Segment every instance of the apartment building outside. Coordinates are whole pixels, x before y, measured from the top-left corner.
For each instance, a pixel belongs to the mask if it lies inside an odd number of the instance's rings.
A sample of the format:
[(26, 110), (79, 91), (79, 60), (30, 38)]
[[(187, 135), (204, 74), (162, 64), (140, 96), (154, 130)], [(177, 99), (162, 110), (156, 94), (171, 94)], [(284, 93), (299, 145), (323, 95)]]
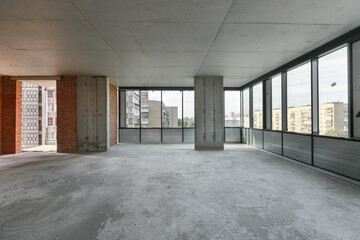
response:
[[(341, 102), (332, 102), (328, 103), (322, 104), (319, 107), (319, 135), (327, 135), (346, 136), (348, 131), (348, 104)], [(287, 112), (288, 120), (288, 131), (293, 132), (307, 133), (310, 134), (311, 132), (311, 106), (302, 106), (300, 107), (292, 107), (288, 108)], [(282, 124), (282, 111), (279, 107), (278, 109), (272, 109), (272, 122), (273, 130), (281, 130)], [(254, 127), (258, 126), (259, 123), (262, 123), (263, 116), (261, 111), (255, 111), (254, 114)]]

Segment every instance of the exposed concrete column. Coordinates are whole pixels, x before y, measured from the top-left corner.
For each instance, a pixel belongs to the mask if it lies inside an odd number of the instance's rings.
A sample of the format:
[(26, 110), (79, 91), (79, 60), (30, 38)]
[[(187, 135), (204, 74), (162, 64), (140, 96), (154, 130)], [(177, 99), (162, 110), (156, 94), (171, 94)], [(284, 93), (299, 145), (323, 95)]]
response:
[(107, 151), (110, 145), (109, 108), (109, 81), (107, 77), (94, 77), (85, 76), (81, 77), (78, 77), (77, 86), (77, 147), (79, 152), (86, 152)]
[(224, 100), (223, 77), (200, 77), (198, 76), (194, 78), (195, 94), (195, 150), (224, 150)]

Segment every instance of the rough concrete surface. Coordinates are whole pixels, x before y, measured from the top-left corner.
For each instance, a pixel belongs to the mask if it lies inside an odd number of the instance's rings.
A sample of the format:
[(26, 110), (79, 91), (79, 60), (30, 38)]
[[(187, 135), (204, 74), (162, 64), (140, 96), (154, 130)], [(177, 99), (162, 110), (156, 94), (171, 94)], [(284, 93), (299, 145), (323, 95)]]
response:
[(108, 153), (77, 154), (37, 153), (23, 153), (13, 156), (0, 156), (0, 239), (152, 239), (156, 240), (165, 239), (360, 239), (360, 187), (325, 174), (302, 166), (268, 153), (243, 145), (225, 145), (225, 152), (209, 151), (193, 151), (193, 145), (139, 145), (124, 144), (113, 146)]

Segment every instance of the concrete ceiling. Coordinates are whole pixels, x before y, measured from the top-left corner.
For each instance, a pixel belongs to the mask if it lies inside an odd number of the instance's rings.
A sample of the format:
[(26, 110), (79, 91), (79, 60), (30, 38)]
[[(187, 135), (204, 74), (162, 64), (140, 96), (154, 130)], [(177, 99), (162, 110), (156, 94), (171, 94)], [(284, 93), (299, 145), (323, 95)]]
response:
[(360, 0), (303, 0), (299, 1), (279, 0), (180, 0), (40, 0), (1, 0), (0, 5), (0, 74), (13, 75), (102, 75), (109, 76), (111, 81), (121, 86), (192, 86), (194, 75), (220, 75), (225, 77), (225, 87), (239, 86), (283, 64), (360, 25)]

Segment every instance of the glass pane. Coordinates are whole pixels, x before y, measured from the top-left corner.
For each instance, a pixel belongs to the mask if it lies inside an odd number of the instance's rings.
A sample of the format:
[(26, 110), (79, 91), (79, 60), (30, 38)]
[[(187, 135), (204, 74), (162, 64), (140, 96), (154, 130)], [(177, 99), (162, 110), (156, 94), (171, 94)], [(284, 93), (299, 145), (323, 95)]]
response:
[(240, 91), (225, 91), (225, 127), (240, 127)]
[(250, 127), (249, 110), (249, 89), (247, 89), (243, 91), (243, 108), (244, 106), (243, 114), (244, 114), (243, 118), (244, 126), (245, 128), (249, 128)]
[(277, 76), (272, 78), (272, 130), (282, 130), (282, 104), (281, 95), (282, 97), (281, 90), (282, 92), (281, 83), (281, 74)]
[(164, 106), (161, 102), (161, 91), (141, 91), (141, 127), (144, 128), (160, 128), (161, 126), (161, 110), (163, 111), (162, 112), (166, 111)]
[(182, 92), (180, 91), (163, 91), (162, 94), (163, 106), (163, 110), (162, 127), (165, 128), (181, 128), (182, 124)]
[(195, 120), (194, 115), (194, 91), (183, 91), (183, 95), (184, 107), (183, 105), (184, 111), (183, 124), (184, 128), (190, 127), (194, 127)]
[(348, 92), (347, 47), (345, 47), (320, 58), (319, 59), (319, 134), (324, 135), (346, 137), (348, 133)]
[(140, 126), (140, 92), (138, 91), (127, 91), (125, 92), (126, 96), (126, 127), (129, 128), (139, 128)]
[(263, 87), (262, 83), (256, 84), (258, 85), (253, 86), (253, 128), (262, 129), (263, 127)]
[(288, 131), (292, 132), (305, 133), (311, 133), (311, 94), (311, 63), (307, 63), (303, 65), (292, 70), (287, 73), (287, 87), (288, 85), (287, 94), (287, 118)]

